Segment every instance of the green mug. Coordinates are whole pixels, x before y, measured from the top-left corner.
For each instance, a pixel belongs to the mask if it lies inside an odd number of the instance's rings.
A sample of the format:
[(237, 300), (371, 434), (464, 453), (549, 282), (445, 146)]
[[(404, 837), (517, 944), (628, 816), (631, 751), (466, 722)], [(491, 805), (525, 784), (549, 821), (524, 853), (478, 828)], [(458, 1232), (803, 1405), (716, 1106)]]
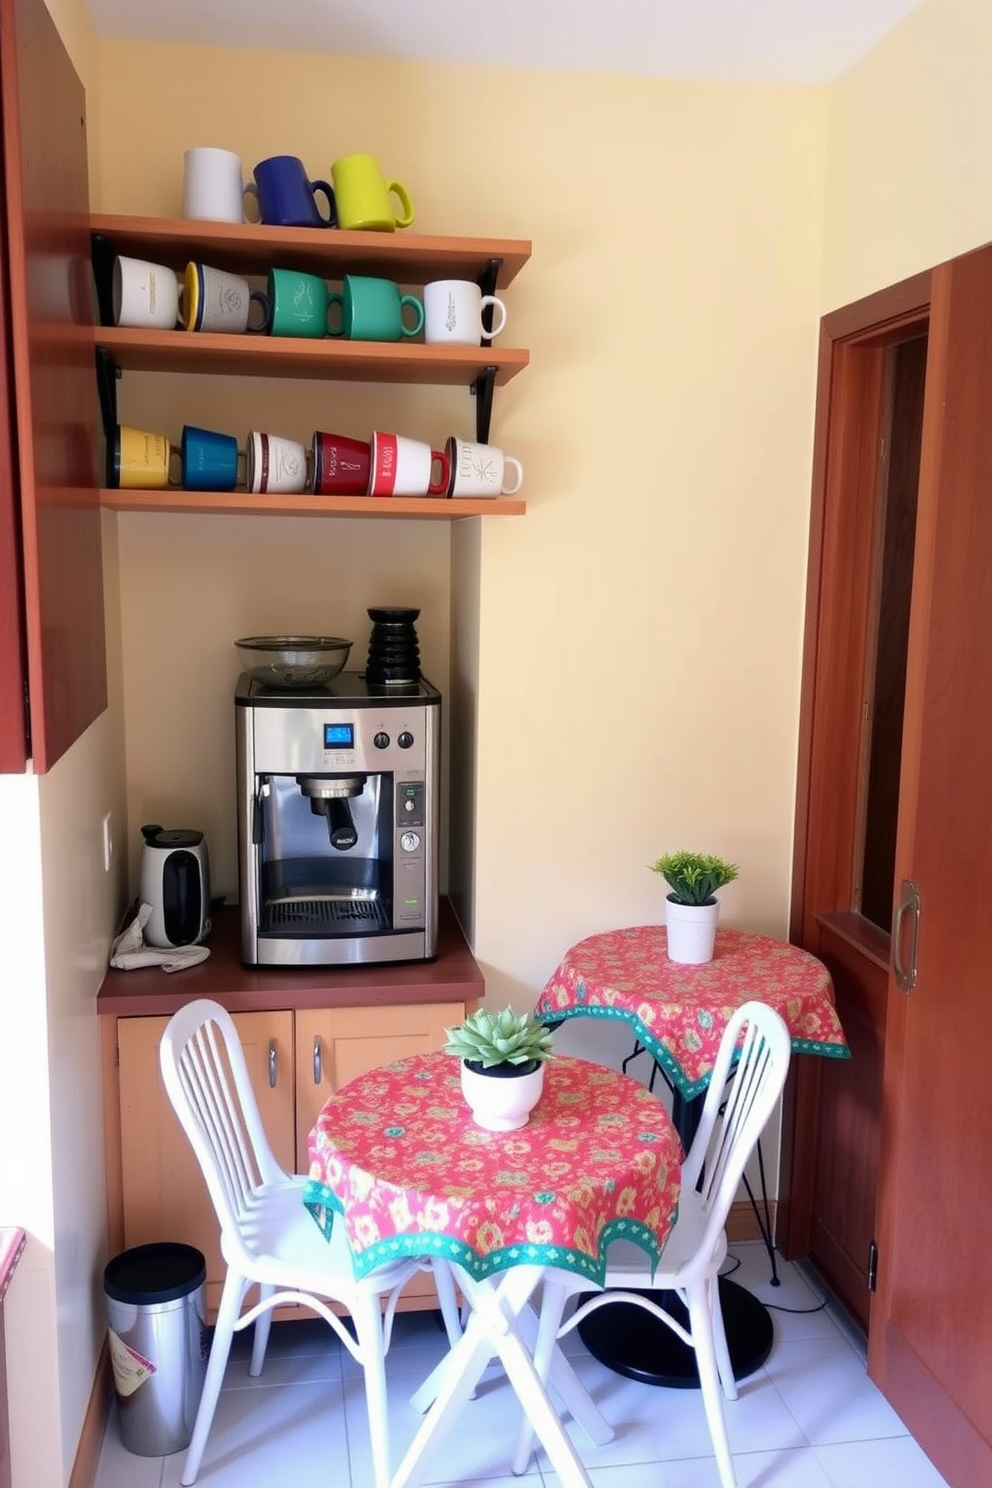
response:
[[(398, 284), (388, 279), (347, 274), (343, 277), (341, 294), (329, 293), (328, 306), (341, 308), (341, 325), (333, 329), (328, 321), (328, 335), (357, 340), (392, 342), (417, 335), (424, 326), (424, 311), (422, 302), (414, 295), (402, 293)], [(409, 324), (403, 319), (406, 310), (412, 311), (413, 323)]]
[(263, 307), (263, 323), (257, 327), (250, 327), (273, 335), (322, 338), (328, 333), (328, 307), (329, 295), (327, 283), (317, 276), (290, 269), (274, 268), (269, 270), (266, 294), (257, 293), (254, 297)]

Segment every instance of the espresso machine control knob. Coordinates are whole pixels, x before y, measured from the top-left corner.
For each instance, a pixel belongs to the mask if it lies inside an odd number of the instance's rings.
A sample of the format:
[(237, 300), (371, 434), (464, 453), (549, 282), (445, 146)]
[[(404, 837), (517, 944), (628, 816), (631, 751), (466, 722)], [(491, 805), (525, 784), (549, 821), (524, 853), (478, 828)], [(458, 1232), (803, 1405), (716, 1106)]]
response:
[(390, 743), (390, 736), (385, 732), (380, 730), (376, 732), (373, 738), (373, 743), (376, 748), (382, 750), (388, 748)]
[(416, 851), (420, 844), (420, 837), (416, 832), (410, 831), (402, 833), (401, 840), (401, 844), (403, 851), (410, 853)]
[(412, 733), (408, 731), (403, 731), (398, 735), (397, 742), (400, 748), (404, 749), (408, 749), (412, 747), (415, 741)]

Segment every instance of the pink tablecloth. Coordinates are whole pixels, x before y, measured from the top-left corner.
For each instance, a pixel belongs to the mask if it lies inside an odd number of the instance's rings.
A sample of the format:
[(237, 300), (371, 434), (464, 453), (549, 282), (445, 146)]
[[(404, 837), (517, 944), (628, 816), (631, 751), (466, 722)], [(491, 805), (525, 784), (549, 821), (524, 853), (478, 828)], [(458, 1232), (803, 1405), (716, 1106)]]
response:
[(518, 1263), (557, 1265), (603, 1282), (607, 1242), (618, 1237), (631, 1238), (657, 1259), (675, 1217), (679, 1192), (681, 1147), (663, 1104), (634, 1079), (588, 1061), (560, 1055), (547, 1063), (543, 1093), (526, 1127), (500, 1134), (476, 1127), (461, 1092), (459, 1060), (439, 1052), (395, 1061), (351, 1081), (327, 1101), (309, 1138), (310, 1169), (305, 1201), (327, 1234), (335, 1212), (343, 1213), (358, 1276), (399, 1255), (441, 1255), (481, 1278)]
[(730, 929), (718, 929), (714, 959), (703, 965), (682, 965), (668, 960), (666, 928), (650, 924), (592, 935), (570, 949), (542, 992), (535, 1012), (546, 1022), (578, 1016), (626, 1020), (682, 1096), (688, 1100), (705, 1091), (725, 1024), (739, 1005), (752, 998), (770, 1005), (780, 1013), (791, 1032), (793, 1052), (847, 1058), (850, 1054), (835, 1008), (833, 987), (827, 968), (815, 957), (788, 942)]

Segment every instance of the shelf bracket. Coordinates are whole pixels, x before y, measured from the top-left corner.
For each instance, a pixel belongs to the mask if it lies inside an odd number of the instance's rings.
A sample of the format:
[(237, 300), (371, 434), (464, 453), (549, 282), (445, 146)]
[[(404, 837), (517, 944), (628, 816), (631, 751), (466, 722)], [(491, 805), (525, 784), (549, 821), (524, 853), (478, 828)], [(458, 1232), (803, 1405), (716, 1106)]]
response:
[(97, 298), (100, 325), (111, 326), (115, 323), (113, 303), (113, 268), (116, 252), (110, 240), (100, 233), (91, 232), (91, 260)]
[(497, 370), (495, 366), (486, 366), (471, 384), (471, 392), (477, 398), (476, 417), (476, 442), (484, 444), (488, 443), (492, 409), (493, 395)]
[(98, 393), (104, 432), (109, 446), (112, 442), (118, 421), (117, 408), (117, 382), (121, 375), (121, 369), (104, 347), (96, 347), (95, 355)]
[[(477, 281), (483, 296), (495, 296), (499, 277), (503, 264), (503, 259), (494, 257), (489, 259), (477, 277)], [(493, 306), (486, 306), (482, 312), (484, 333), (481, 343), (482, 347), (492, 345), (491, 331), (493, 312)]]

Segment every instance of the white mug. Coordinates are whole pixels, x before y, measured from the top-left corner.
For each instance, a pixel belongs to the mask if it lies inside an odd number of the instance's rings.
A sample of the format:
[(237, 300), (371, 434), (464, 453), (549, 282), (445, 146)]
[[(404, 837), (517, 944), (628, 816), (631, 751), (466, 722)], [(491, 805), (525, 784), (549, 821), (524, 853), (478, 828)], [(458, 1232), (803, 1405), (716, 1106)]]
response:
[[(448, 495), (454, 497), (492, 497), (517, 494), (522, 485), (523, 471), (521, 462), (493, 446), (467, 441), (451, 436), (445, 445), (450, 467)], [(513, 485), (506, 486), (508, 468), (516, 472)]]
[(246, 479), (247, 489), (254, 493), (299, 493), (306, 490), (308, 482), (307, 450), (302, 443), (264, 432), (250, 431), (246, 441), (247, 474)]
[(115, 323), (120, 326), (175, 329), (179, 317), (179, 289), (176, 273), (167, 266), (125, 256), (117, 256), (113, 266), (113, 307)]
[[(500, 334), (506, 323), (506, 308), (504, 302), (494, 295), (483, 295), (478, 283), (464, 280), (438, 280), (425, 284), (423, 292), (425, 341), (429, 344), (440, 344), (480, 346), (483, 337), (492, 338)], [(493, 308), (492, 327), (487, 333), (483, 323), (482, 314), (486, 308)]]
[[(444, 496), (447, 492), (450, 478), (449, 457), (445, 452), (431, 450), (430, 444), (382, 431), (374, 431), (371, 441), (371, 459), (369, 496), (414, 496), (437, 495)], [(432, 480), (435, 463), (440, 471), (437, 481)]]
[(198, 147), (187, 150), (184, 155), (183, 215), (187, 219), (234, 222), (240, 224), (245, 221), (243, 172), (240, 158), (228, 150), (210, 147)]

